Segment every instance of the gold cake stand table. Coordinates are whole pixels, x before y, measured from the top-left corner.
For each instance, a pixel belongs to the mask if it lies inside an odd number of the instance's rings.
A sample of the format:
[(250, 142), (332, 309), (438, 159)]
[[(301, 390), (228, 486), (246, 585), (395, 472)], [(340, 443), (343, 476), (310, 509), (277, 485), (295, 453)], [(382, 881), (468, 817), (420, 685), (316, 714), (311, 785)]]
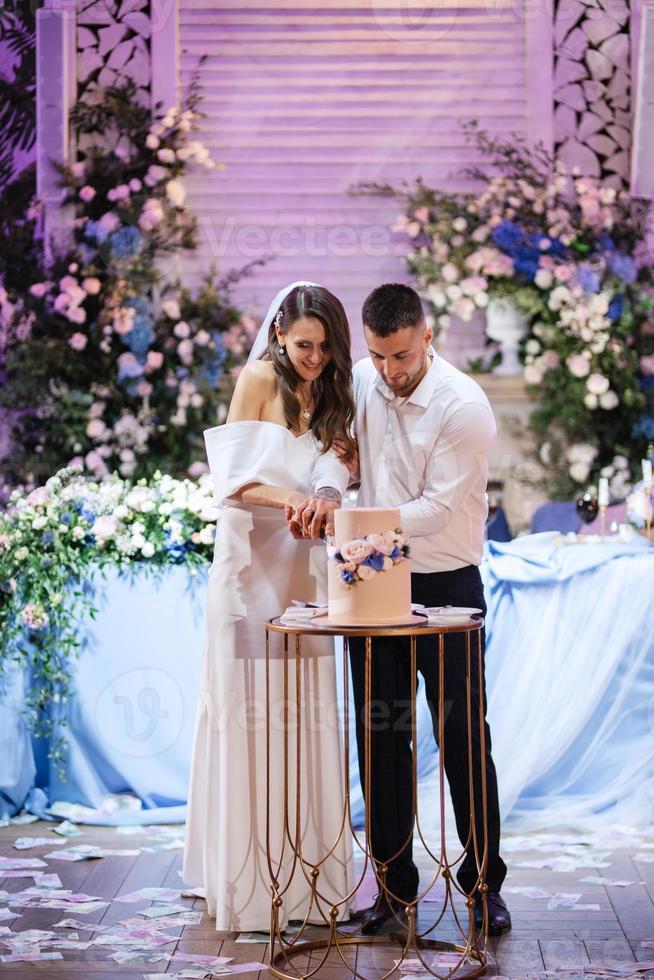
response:
[[(486, 973), (489, 961), (487, 927), (477, 932), (474, 922), (475, 895), (482, 896), (486, 924), (486, 878), (488, 842), (486, 788), (486, 749), (482, 684), (477, 703), (473, 705), (471, 671), (474, 656), (481, 678), (483, 618), (476, 617), (461, 625), (445, 626), (428, 625), (426, 618), (412, 616), (410, 625), (356, 628), (334, 625), (318, 616), (308, 624), (285, 625), (276, 617), (265, 624), (266, 684), (266, 854), (271, 885), (270, 971), (281, 980), (299, 980), (345, 969), (363, 980), (379, 980), (414, 972), (441, 978), (476, 978)], [(410, 724), (413, 749), (412, 783), (414, 830), (431, 864), (428, 880), (415, 899), (406, 905), (406, 925), (400, 923), (387, 935), (365, 936), (360, 933), (365, 921), (345, 920), (368, 871), (373, 871), (379, 892), (396, 899), (386, 884), (386, 867), (371, 851), (371, 817), (367, 805), (364, 837), (353, 827), (349, 787), (350, 779), (349, 638), (364, 639), (365, 704), (364, 799), (371, 800), (371, 747), (373, 737), (371, 687), (374, 637), (408, 637), (411, 672)], [(342, 712), (343, 810), (339, 839), (325, 842), (325, 855), (303, 855), (301, 807), (304, 788), (301, 780), (303, 689), (303, 669), (307, 669), (302, 639), (312, 636), (341, 637), (344, 702)], [(456, 841), (456, 857), (449, 856), (446, 838), (445, 779), (445, 660), (448, 635), (465, 633), (465, 660), (470, 823), (465, 848)], [(437, 724), (439, 752), (437, 777), (440, 801), (440, 841), (437, 847), (426, 842), (420, 820), (416, 739), (417, 639), (432, 636), (438, 661), (439, 697)], [(345, 833), (362, 852), (363, 866), (348, 894), (327, 896), (321, 887), (321, 871)], [(274, 721), (283, 738), (283, 779), (271, 779), (271, 674), (271, 643), (280, 641), (282, 674), (283, 712)], [(303, 875), (310, 890), (307, 912), (294, 934), (284, 934), (284, 904), (289, 882), (280, 872), (284, 855), (291, 856), (291, 874)], [(375, 962), (372, 972), (358, 965), (355, 947), (385, 944), (396, 957)], [(468, 851), (474, 854), (477, 878), (471, 893), (462, 891), (453, 873)], [(474, 796), (472, 747), (474, 725), (479, 730), (481, 793)], [(272, 843), (270, 827), (283, 809), (282, 849)], [(443, 900), (422, 905), (418, 924), (418, 905), (440, 881)], [(454, 925), (456, 941), (438, 940), (438, 929), (447, 923), (451, 934)], [(476, 808), (482, 808), (483, 841), (478, 839)], [(317, 917), (328, 932), (324, 937), (315, 938), (315, 923)], [(430, 910), (429, 921), (424, 925), (425, 909)]]

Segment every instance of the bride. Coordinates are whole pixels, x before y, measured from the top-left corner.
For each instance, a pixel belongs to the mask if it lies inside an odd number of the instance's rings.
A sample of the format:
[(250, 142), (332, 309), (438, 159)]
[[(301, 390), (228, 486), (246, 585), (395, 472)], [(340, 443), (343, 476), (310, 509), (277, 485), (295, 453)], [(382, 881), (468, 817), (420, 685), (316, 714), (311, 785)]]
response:
[[(271, 890), (266, 848), (265, 620), (280, 614), (294, 600), (325, 600), (326, 560), (324, 545), (315, 540), (318, 528), (329, 520), (349, 480), (347, 464), (355, 449), (349, 432), (354, 415), (349, 328), (341, 302), (323, 287), (310, 283), (294, 283), (280, 292), (272, 302), (248, 362), (238, 379), (226, 424), (207, 430), (205, 440), (220, 514), (208, 588), (207, 644), (203, 664), (189, 793), (189, 807), (183, 878), (188, 884), (204, 886), (209, 913), (216, 916), (216, 930), (269, 931), (271, 918)], [(294, 802), (289, 808), (287, 833), (301, 841), (303, 862), (292, 862), (288, 840), (284, 849), (284, 756), (281, 723), (283, 708), (283, 664), (280, 638), (271, 637), (270, 840), (283, 898), (279, 926), (308, 912), (312, 868), (318, 867), (317, 891), (321, 901), (311, 909), (309, 920), (322, 922), (321, 909), (328, 918), (330, 905), (349, 894), (351, 845), (343, 824), (345, 787), (339, 745), (333, 648), (329, 637), (304, 637), (302, 645), (302, 696), (300, 768), (296, 787), (295, 731), (291, 734), (287, 773), (289, 796), (301, 798), (300, 824), (297, 828)], [(307, 539), (298, 542), (289, 535), (283, 509), (303, 510)], [(288, 701), (295, 696), (295, 669), (292, 644)], [(348, 917), (341, 903), (339, 917)]]

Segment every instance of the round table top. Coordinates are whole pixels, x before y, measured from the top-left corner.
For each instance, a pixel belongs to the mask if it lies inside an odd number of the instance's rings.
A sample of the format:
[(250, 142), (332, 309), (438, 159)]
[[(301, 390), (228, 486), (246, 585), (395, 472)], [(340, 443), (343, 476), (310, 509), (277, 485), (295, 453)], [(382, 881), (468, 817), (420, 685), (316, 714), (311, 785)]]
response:
[(425, 617), (413, 615), (409, 624), (376, 626), (372, 625), (352, 626), (334, 623), (330, 623), (326, 616), (318, 616), (308, 623), (282, 623), (279, 616), (265, 622), (265, 631), (297, 635), (310, 635), (352, 637), (397, 636), (412, 636), (433, 635), (479, 631), (484, 625), (483, 616), (471, 616), (469, 622), (452, 625), (430, 625)]

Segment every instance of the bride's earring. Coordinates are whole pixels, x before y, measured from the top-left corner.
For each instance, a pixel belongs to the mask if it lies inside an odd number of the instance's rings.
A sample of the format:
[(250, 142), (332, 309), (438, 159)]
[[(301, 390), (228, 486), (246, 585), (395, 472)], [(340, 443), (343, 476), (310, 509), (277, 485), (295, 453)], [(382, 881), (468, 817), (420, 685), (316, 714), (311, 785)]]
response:
[(281, 345), (279, 345), (278, 350), (278, 352), (280, 356), (284, 356), (285, 354), (285, 347)]

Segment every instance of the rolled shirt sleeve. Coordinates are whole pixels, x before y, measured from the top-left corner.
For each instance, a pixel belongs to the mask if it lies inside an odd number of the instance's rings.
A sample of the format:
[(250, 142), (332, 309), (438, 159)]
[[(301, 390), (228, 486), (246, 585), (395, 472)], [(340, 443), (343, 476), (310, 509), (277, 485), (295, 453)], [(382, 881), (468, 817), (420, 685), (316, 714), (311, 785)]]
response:
[(331, 487), (337, 489), (343, 497), (350, 480), (349, 469), (332, 450), (325, 453), (318, 455), (313, 468), (312, 477), (314, 492), (326, 487)]

